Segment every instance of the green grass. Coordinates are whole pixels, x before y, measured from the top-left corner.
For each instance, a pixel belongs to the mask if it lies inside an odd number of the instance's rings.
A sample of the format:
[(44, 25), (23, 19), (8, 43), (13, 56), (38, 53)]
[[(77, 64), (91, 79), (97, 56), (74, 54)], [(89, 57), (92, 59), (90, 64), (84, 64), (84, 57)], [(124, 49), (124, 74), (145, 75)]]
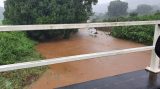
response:
[[(35, 49), (36, 42), (32, 41), (33, 40), (28, 39), (25, 33), (26, 32), (0, 32), (0, 65), (3, 65), (17, 63), (31, 61), (41, 60), (43, 58)], [(40, 67), (27, 69), (18, 70), (7, 72), (0, 73), (0, 89), (22, 89), (26, 86), (31, 84), (38, 79), (41, 74), (48, 69), (47, 68), (45, 65), (44, 67)]]
[(46, 65), (45, 67), (41, 67), (33, 68), (18, 70), (9, 72), (6, 72), (0, 73), (0, 89), (22, 89), (26, 86), (30, 85), (38, 79), (44, 72), (47, 68)]

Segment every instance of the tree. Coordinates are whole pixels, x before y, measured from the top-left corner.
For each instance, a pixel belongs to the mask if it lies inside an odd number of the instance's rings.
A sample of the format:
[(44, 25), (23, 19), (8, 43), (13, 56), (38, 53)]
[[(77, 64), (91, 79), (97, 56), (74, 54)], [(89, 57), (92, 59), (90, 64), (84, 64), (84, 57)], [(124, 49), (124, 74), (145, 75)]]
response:
[(133, 17), (138, 16), (138, 13), (134, 12), (132, 12), (128, 14), (130, 15), (128, 16)]
[[(7, 0), (5, 3), (4, 21), (2, 22), (5, 24), (21, 25), (32, 24), (55, 24), (72, 23), (79, 23), (84, 22), (88, 19), (92, 12), (92, 4), (96, 4), (97, 0)], [(34, 31), (28, 32), (29, 36), (30, 36), (39, 40), (46, 39), (54, 38), (57, 37), (61, 37), (68, 38), (70, 35), (74, 30), (57, 30), (53, 31), (47, 30), (49, 31)]]
[(3, 7), (0, 7), (0, 20), (2, 20), (3, 19), (3, 15), (4, 9)]
[(108, 7), (108, 15), (111, 17), (118, 17), (127, 15), (128, 3), (118, 0), (114, 0), (116, 1), (111, 1), (109, 6)]
[(142, 5), (138, 5), (136, 11), (138, 14), (143, 15), (150, 14), (151, 13), (153, 9), (152, 6), (144, 4), (140, 4)]

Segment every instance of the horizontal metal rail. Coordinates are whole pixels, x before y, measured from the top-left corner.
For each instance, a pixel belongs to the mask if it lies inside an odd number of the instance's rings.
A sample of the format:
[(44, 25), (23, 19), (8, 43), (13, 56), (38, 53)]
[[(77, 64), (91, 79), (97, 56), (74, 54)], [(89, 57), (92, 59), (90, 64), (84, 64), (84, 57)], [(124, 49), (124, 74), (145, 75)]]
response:
[(154, 46), (147, 46), (149, 47), (144, 47), (134, 48), (128, 49), (118, 50), (107, 52), (103, 52), (95, 53), (87, 54), (72, 56), (66, 57), (56, 58), (43, 60), (28, 62), (14, 64), (4, 65), (0, 66), (0, 72), (2, 72), (14, 70), (28, 68), (36, 67), (41, 66), (50, 65), (60, 63), (68, 62), (77, 61), (90, 59), (95, 58), (110, 56), (116, 55), (127, 54), (127, 53), (140, 52), (144, 51), (153, 50), (154, 48)]
[(137, 21), (121, 22), (111, 22), (95, 23), (87, 23), (71, 24), (52, 24), (36, 25), (6, 25), (0, 26), (0, 31), (24, 31), (39, 30), (46, 30), (50, 29), (54, 30), (59, 29), (76, 29), (81, 28), (96, 27), (108, 27), (121, 26), (125, 26), (140, 25), (151, 25), (160, 24), (160, 20), (156, 20), (158, 21)]
[(0, 72), (10, 71), (19, 69), (30, 68), (35, 67), (48, 65), (60, 63), (75, 61), (90, 59), (95, 58), (109, 56), (124, 54), (136, 52), (140, 52), (150, 50), (152, 50), (152, 56), (151, 63), (149, 67), (147, 67), (148, 70), (156, 73), (159, 72), (160, 72), (159, 65), (159, 60), (156, 55), (154, 51), (154, 49), (155, 43), (157, 39), (160, 34), (160, 20), (156, 20), (154, 21), (138, 21), (120, 22), (112, 22), (94, 23), (87, 23), (69, 24), (53, 24), (29, 25), (4, 25), (0, 26), (0, 32), (7, 31), (24, 31), (41, 30), (48, 30), (67, 29), (76, 29), (83, 28), (100, 27), (107, 27), (124, 26), (142, 25), (155, 25), (155, 33), (153, 46), (143, 47), (135, 48), (120, 50), (113, 51), (107, 52), (103, 52), (87, 54), (73, 56), (57, 58), (43, 60), (27, 62), (14, 64), (4, 65), (0, 66)]

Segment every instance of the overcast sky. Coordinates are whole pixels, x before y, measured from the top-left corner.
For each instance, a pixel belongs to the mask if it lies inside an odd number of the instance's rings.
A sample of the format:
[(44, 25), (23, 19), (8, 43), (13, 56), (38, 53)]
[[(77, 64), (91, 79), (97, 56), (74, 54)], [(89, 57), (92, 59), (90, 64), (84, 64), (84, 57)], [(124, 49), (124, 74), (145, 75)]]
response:
[[(154, 5), (160, 5), (160, 0), (120, 0), (123, 1), (128, 2), (129, 6), (130, 11), (131, 10), (133, 9), (137, 9), (136, 8), (139, 4), (143, 4)], [(102, 13), (107, 12), (107, 8), (109, 4), (110, 1), (114, 1), (112, 0), (98, 0), (98, 4), (95, 5), (97, 6), (93, 6), (93, 11), (98, 13)]]
[(6, 0), (0, 0), (0, 6), (2, 6), (3, 8), (4, 4), (3, 2)]

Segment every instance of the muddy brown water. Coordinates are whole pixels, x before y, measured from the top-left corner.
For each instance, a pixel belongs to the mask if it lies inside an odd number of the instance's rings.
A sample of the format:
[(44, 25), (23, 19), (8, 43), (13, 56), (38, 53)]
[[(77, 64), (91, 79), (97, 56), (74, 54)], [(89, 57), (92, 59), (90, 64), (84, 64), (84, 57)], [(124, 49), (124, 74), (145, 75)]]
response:
[[(38, 80), (30, 86), (29, 85), (29, 89), (53, 89), (59, 87), (61, 87), (74, 84), (76, 83), (80, 83), (88, 81), (97, 79), (116, 75), (134, 71), (138, 70), (145, 69), (145, 67), (149, 65), (151, 54), (150, 50), (145, 52), (133, 53), (129, 54), (113, 56), (108, 57), (96, 58), (92, 60), (87, 60), (72, 62), (51, 65), (49, 70), (42, 75)], [(106, 36), (103, 32), (98, 32), (98, 33), (97, 37), (91, 37), (86, 30), (82, 29), (69, 40), (65, 40), (53, 41), (41, 43), (37, 45), (37, 49), (41, 54), (47, 58), (54, 58), (67, 56), (76, 55), (82, 54), (99, 52), (106, 51), (116, 50), (130, 48), (141, 47), (146, 46), (141, 44), (140, 44), (129, 41), (118, 39), (110, 36)]]

